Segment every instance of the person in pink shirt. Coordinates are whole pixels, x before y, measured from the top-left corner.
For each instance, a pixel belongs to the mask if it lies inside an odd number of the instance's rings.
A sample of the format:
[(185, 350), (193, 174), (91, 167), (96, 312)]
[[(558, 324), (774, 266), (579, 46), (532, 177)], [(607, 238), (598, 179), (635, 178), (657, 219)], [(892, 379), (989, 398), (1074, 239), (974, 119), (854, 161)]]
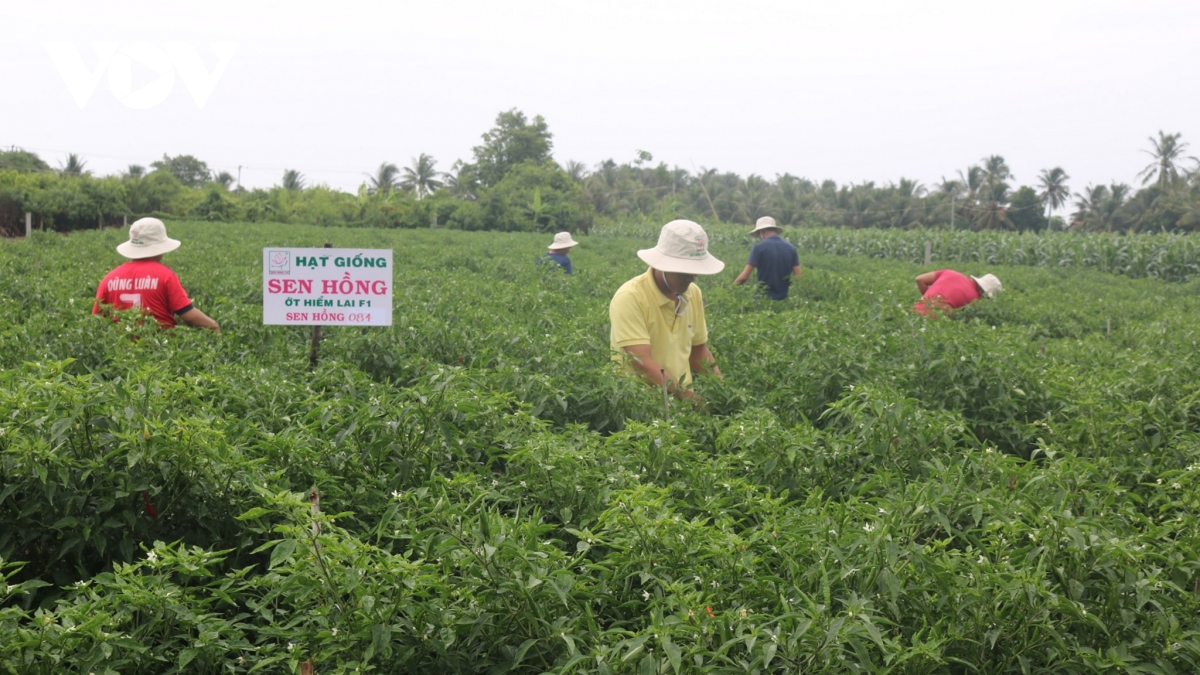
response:
[(175, 328), (177, 317), (189, 326), (207, 328), (219, 333), (219, 324), (194, 306), (175, 273), (161, 262), (163, 255), (178, 248), (182, 242), (167, 237), (164, 223), (156, 218), (142, 218), (130, 225), (129, 240), (117, 247), (118, 253), (130, 260), (109, 272), (99, 284), (92, 314), (106, 314), (109, 307), (119, 310), (138, 308), (154, 317), (163, 328)]
[(998, 278), (991, 274), (986, 274), (981, 277), (970, 277), (948, 268), (922, 274), (916, 277), (916, 284), (923, 298), (912, 307), (914, 311), (923, 316), (937, 316), (939, 312), (963, 307), (985, 295), (990, 298), (1003, 289)]

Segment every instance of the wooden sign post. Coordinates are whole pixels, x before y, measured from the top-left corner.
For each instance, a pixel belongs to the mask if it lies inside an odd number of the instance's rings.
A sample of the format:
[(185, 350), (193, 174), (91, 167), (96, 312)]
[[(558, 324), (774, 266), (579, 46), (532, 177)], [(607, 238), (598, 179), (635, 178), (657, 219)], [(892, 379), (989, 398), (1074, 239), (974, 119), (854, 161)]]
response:
[[(311, 368), (315, 369), (317, 365), (319, 356), (319, 346), (322, 335), (322, 326), (318, 325), (313, 325), (311, 345), (309, 359)], [(326, 242), (323, 248), (332, 248), (331, 242)]]

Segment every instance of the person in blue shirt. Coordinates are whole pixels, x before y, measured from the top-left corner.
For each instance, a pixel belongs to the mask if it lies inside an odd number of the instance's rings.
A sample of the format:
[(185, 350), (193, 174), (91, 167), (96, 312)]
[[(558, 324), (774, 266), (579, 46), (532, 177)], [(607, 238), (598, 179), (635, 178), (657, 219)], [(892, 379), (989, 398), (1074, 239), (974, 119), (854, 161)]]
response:
[(548, 251), (539, 262), (548, 258), (561, 266), (568, 275), (572, 275), (573, 271), (572, 263), (569, 257), (570, 248), (579, 244), (574, 240), (569, 232), (560, 232), (554, 235), (553, 243), (548, 247)]
[(762, 284), (767, 295), (774, 300), (783, 300), (787, 298), (792, 277), (799, 278), (802, 274), (796, 247), (779, 236), (781, 230), (772, 217), (762, 217), (757, 220), (755, 229), (751, 233), (760, 239), (751, 251), (747, 265), (734, 282), (737, 286), (745, 283), (756, 268), (758, 281)]

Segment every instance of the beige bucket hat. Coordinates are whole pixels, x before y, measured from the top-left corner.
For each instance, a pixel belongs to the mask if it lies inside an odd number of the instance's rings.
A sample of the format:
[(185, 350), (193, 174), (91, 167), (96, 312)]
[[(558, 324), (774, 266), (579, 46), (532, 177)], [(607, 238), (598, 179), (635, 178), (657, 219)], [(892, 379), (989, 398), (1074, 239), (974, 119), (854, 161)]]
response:
[(995, 294), (1003, 289), (1000, 280), (995, 276), (989, 273), (979, 277), (971, 277), (989, 298), (993, 298)]
[(116, 249), (119, 254), (129, 259), (140, 259), (152, 257), (170, 252), (180, 247), (181, 242), (167, 237), (165, 226), (162, 221), (156, 218), (143, 218), (136, 221), (130, 226), (129, 235), (129, 241), (118, 245)]
[(776, 223), (775, 219), (768, 216), (764, 216), (757, 219), (755, 228), (750, 232), (753, 234), (765, 229), (782, 229)]
[(708, 236), (699, 224), (688, 220), (673, 220), (662, 227), (657, 245), (651, 249), (638, 250), (638, 255), (641, 260), (655, 269), (666, 272), (701, 275), (716, 274), (722, 271), (725, 265), (708, 252)]
[(574, 240), (569, 232), (559, 232), (554, 235), (553, 242), (548, 248), (550, 250), (566, 249), (579, 244), (580, 243)]

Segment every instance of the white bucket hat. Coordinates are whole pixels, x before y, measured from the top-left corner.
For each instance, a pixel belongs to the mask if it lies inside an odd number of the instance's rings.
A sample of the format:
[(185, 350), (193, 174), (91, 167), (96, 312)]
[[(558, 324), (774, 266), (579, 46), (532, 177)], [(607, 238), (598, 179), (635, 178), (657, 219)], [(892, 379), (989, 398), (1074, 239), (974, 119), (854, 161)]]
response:
[(994, 297), (995, 293), (1003, 290), (1000, 280), (995, 276), (989, 273), (979, 277), (971, 277), (979, 286), (982, 290), (989, 298)]
[(553, 243), (547, 248), (550, 250), (566, 249), (579, 244), (580, 243), (574, 240), (569, 232), (559, 232), (554, 235)]
[(142, 259), (164, 254), (179, 248), (182, 242), (167, 237), (165, 226), (162, 221), (156, 218), (143, 218), (134, 222), (130, 227), (128, 241), (119, 245), (116, 249), (119, 254), (129, 259)]
[(639, 258), (655, 269), (666, 272), (701, 275), (716, 274), (722, 271), (725, 265), (708, 252), (708, 236), (699, 224), (688, 220), (673, 220), (662, 227), (656, 247), (637, 251)]
[(780, 229), (773, 217), (765, 216), (757, 219), (755, 228), (750, 232), (753, 234), (765, 229)]

